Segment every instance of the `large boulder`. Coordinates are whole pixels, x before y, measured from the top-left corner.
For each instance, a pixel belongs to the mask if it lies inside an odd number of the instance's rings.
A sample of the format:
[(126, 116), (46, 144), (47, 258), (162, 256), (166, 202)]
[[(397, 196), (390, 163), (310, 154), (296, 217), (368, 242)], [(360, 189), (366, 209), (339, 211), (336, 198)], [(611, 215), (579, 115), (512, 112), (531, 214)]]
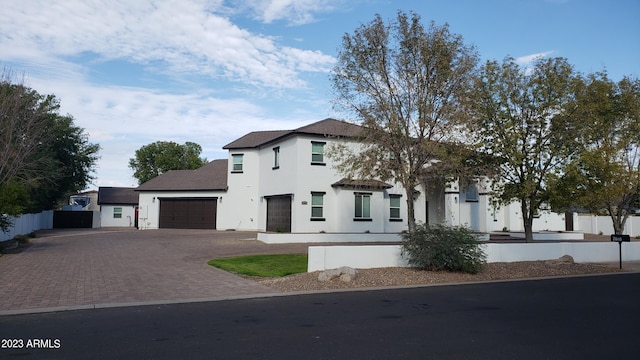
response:
[(335, 269), (331, 269), (320, 272), (318, 276), (318, 280), (322, 282), (330, 281), (337, 278), (344, 282), (350, 282), (354, 280), (356, 276), (357, 272), (354, 268), (345, 266)]

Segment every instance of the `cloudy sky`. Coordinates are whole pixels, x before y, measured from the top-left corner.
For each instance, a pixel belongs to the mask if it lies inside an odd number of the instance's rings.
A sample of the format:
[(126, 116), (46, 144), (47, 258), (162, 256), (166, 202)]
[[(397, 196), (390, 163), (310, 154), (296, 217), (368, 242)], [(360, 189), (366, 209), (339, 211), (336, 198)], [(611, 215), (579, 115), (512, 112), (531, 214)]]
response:
[(4, 0), (0, 14), (0, 67), (25, 76), (27, 85), (44, 94), (54, 94), (61, 100), (62, 114), (72, 114), (77, 125), (85, 129), (91, 141), (102, 146), (95, 180), (90, 188), (101, 186), (137, 186), (127, 162), (141, 146), (157, 141), (196, 142), (203, 147), (203, 156), (210, 160), (227, 157), (221, 147), (250, 131), (292, 129), (329, 117), (345, 118), (332, 109), (329, 76), (343, 35), (370, 21), (377, 12), (386, 20), (394, 18), (398, 10), (413, 11), (421, 15), (424, 22), (448, 23), (452, 32), (463, 36), (467, 43), (475, 45), (484, 60), (501, 60), (509, 54), (524, 63), (539, 55), (566, 57), (580, 73), (606, 70), (615, 81), (626, 75), (640, 76), (640, 1), (632, 0), (327, 0)]

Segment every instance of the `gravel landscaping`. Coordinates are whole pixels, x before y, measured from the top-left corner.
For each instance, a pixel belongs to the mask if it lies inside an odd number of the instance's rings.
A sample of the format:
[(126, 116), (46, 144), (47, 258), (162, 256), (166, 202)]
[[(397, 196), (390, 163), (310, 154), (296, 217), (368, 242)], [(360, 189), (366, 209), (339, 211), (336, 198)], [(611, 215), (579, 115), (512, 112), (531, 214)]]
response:
[(604, 273), (611, 273), (625, 271), (609, 265), (575, 263), (571, 261), (555, 260), (548, 261), (533, 261), (502, 263), (489, 263), (484, 265), (482, 271), (477, 274), (456, 273), (440, 271), (425, 271), (412, 268), (390, 268), (358, 269), (354, 280), (347, 282), (337, 278), (327, 281), (318, 280), (320, 271), (292, 275), (280, 278), (274, 278), (255, 280), (261, 284), (283, 292), (327, 290), (359, 288), (406, 286), (486, 281), (578, 275)]

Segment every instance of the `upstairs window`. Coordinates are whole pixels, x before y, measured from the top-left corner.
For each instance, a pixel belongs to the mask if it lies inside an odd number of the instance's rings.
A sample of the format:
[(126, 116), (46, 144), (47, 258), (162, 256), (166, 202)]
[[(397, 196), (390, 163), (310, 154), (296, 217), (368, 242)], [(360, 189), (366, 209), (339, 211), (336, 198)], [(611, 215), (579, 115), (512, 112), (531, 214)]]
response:
[(236, 173), (240, 173), (243, 172), (243, 154), (233, 154), (232, 157), (232, 172)]
[(370, 203), (371, 193), (355, 193), (355, 209), (354, 220), (367, 220), (371, 219), (370, 208)]
[(311, 164), (321, 165), (324, 165), (324, 147), (326, 143), (322, 142), (311, 142), (312, 148)]
[(279, 147), (275, 147), (274, 149), (273, 147), (274, 159), (273, 169), (277, 169), (279, 168), (280, 156), (280, 149)]
[(475, 184), (471, 184), (466, 187), (465, 194), (466, 198), (466, 202), (477, 202), (479, 201), (479, 197), (478, 190)]

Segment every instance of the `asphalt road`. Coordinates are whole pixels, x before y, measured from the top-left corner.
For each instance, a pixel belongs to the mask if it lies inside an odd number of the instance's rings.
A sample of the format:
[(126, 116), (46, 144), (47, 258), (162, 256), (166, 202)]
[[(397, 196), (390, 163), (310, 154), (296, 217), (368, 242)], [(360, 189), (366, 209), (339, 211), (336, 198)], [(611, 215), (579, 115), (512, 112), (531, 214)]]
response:
[(637, 341), (640, 325), (640, 273), (626, 274), (403, 289), (328, 293), (211, 302), (69, 311), (54, 313), (0, 316), (1, 358), (101, 359), (424, 359), (638, 359)]

